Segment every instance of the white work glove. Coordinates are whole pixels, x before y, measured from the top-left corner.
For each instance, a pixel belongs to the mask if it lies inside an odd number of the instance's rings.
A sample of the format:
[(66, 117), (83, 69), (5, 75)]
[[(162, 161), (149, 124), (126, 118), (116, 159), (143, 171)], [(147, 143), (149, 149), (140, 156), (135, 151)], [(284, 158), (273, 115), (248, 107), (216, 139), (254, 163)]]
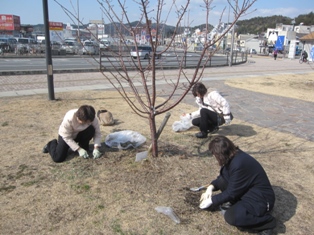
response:
[(93, 159), (96, 159), (102, 156), (102, 153), (96, 148), (94, 148), (93, 153)]
[(211, 198), (213, 190), (214, 190), (214, 186), (213, 185), (209, 185), (207, 188), (206, 192), (201, 195), (200, 201), (202, 202), (204, 200), (208, 200), (206, 199)]
[(78, 149), (79, 156), (83, 157), (85, 159), (89, 158), (89, 154), (88, 153), (85, 149), (81, 148)]
[(230, 124), (231, 120), (231, 118), (229, 114), (228, 116), (224, 116), (225, 123), (226, 125)]
[(210, 196), (209, 198), (202, 200), (202, 201), (199, 206), (201, 210), (202, 209), (205, 209), (211, 206), (212, 204), (212, 199)]

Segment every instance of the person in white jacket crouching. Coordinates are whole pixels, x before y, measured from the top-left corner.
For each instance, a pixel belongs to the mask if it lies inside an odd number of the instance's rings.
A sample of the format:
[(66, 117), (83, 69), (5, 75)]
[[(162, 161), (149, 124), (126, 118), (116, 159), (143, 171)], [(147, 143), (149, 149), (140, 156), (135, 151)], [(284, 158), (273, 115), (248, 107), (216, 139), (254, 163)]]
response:
[(225, 98), (220, 95), (218, 91), (213, 91), (209, 92), (203, 83), (196, 83), (192, 89), (193, 96), (196, 98), (196, 102), (199, 107), (197, 111), (187, 114), (183, 115), (189, 115), (193, 125), (199, 127), (200, 132), (195, 135), (198, 138), (207, 138), (208, 133), (213, 133), (219, 130), (219, 126), (225, 124), (229, 124), (233, 118), (231, 111), (230, 113), (230, 108), (229, 104)]

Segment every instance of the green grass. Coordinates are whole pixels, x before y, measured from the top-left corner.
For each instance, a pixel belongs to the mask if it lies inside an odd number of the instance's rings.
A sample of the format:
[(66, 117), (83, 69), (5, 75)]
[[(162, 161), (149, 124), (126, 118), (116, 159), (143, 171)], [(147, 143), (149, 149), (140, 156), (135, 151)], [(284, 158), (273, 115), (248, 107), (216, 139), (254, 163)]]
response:
[(3, 122), (1, 125), (2, 127), (10, 125), (9, 124), (9, 122), (7, 121)]

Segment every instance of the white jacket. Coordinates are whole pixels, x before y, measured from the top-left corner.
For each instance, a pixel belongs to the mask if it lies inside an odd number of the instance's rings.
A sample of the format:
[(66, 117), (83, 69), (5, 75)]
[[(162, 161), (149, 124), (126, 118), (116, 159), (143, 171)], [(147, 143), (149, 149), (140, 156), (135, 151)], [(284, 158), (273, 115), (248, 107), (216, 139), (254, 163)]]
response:
[(204, 105), (202, 102), (201, 98), (197, 97), (196, 98), (196, 102), (199, 107), (200, 108), (196, 111), (191, 113), (191, 118), (193, 119), (199, 117), (200, 117), (200, 111), (202, 108), (206, 108), (212, 111), (219, 113), (223, 113), (225, 116), (230, 115), (230, 108), (229, 104), (225, 98), (220, 95), (218, 91), (211, 91), (213, 92), (208, 92), (203, 98)]
[(59, 134), (69, 146), (73, 151), (75, 151), (79, 149), (79, 145), (73, 140), (77, 137), (78, 133), (88, 128), (89, 125), (93, 125), (95, 129), (95, 134), (93, 138), (95, 146), (101, 146), (101, 135), (99, 123), (97, 118), (95, 117), (92, 123), (88, 124), (80, 124), (77, 119), (76, 115), (75, 117), (75, 112), (79, 109), (74, 109), (67, 112), (59, 128)]

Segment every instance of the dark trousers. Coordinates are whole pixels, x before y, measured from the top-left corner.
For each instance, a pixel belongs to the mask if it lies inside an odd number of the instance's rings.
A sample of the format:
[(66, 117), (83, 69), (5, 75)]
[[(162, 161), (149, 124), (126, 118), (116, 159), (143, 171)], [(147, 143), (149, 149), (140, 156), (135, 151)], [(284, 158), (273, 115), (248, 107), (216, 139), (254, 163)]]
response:
[[(48, 151), (54, 162), (61, 162), (65, 161), (66, 157), (67, 157), (69, 148), (68, 144), (67, 144), (59, 134), (58, 138), (58, 142), (56, 139), (50, 141), (47, 145), (47, 147)], [(90, 141), (93, 137), (95, 133), (95, 129), (91, 124), (88, 128), (78, 133), (77, 137), (74, 140), (77, 142), (79, 146), (87, 151), (89, 150), (89, 143)]]
[[(270, 211), (266, 211), (259, 206), (260, 202), (249, 202), (244, 200), (240, 200), (235, 202), (229, 202), (232, 204), (229, 209), (228, 208), (224, 214), (225, 221), (229, 224), (237, 227), (241, 230), (254, 231), (260, 231), (273, 228), (276, 226), (276, 222), (275, 218), (271, 215)], [(218, 179), (218, 188), (222, 191), (226, 190), (228, 185), (227, 181), (221, 176)], [(272, 209), (273, 204), (270, 208)]]
[(196, 118), (192, 120), (192, 124), (199, 127), (201, 132), (210, 132), (214, 130), (218, 125), (218, 115), (217, 113), (212, 111), (205, 108), (202, 108), (200, 111), (200, 117)]

